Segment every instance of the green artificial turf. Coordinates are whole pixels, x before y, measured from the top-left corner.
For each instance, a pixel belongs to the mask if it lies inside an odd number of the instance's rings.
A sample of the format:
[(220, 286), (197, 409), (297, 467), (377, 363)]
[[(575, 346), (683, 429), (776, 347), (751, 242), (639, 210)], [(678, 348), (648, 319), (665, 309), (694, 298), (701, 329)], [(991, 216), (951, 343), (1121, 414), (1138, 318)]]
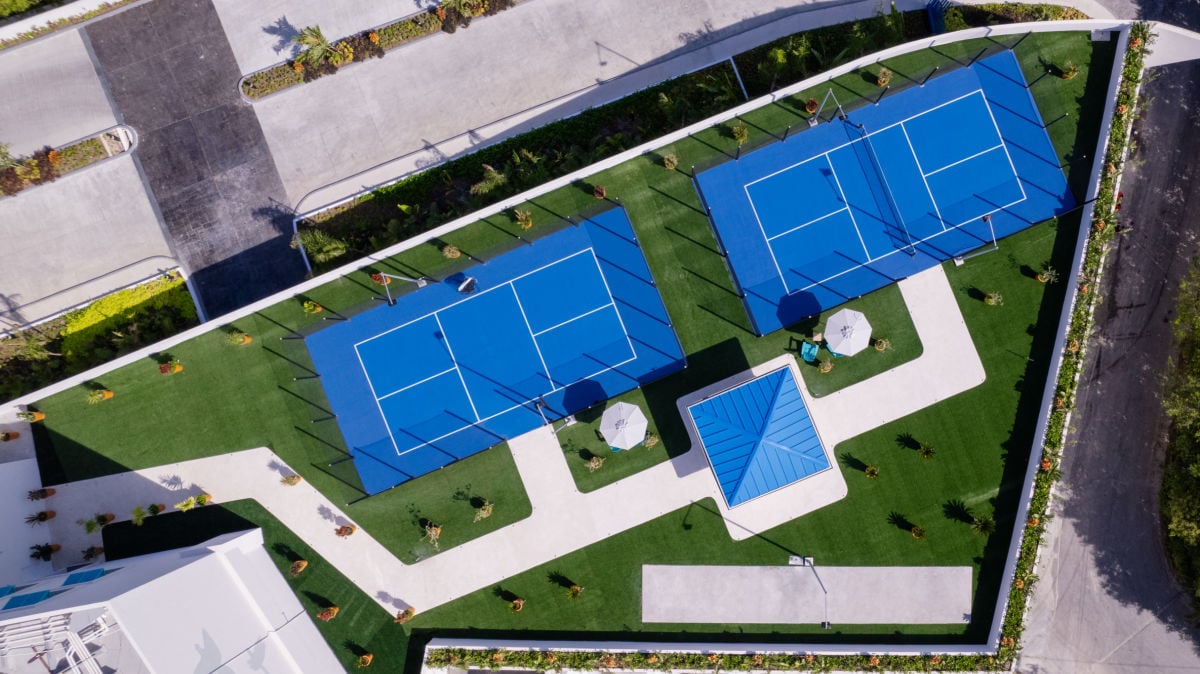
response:
[[(412, 628), (421, 624), (422, 617), (418, 615), (405, 625), (394, 624), (394, 615), (387, 612), (255, 501), (245, 500), (222, 504), (223, 508), (252, 522), (263, 530), (264, 544), (271, 558), (334, 653), (348, 672), (357, 671), (356, 660), (362, 654), (371, 653), (375, 656), (369, 672), (401, 672), (408, 656), (409, 639)], [(327, 622), (317, 620), (316, 616), (322, 609), (335, 604), (339, 609), (338, 616)], [(290, 578), (289, 570), (293, 562), (301, 558), (309, 564), (297, 578)]]
[[(748, 541), (732, 543), (711, 503), (699, 503), (504, 581), (501, 586), (530, 600), (521, 614), (510, 614), (491, 588), (428, 612), (418, 623), (441, 634), (470, 629), (676, 634), (683, 626), (645, 626), (639, 621), (641, 563), (781, 564), (791, 552), (815, 556), (825, 564), (965, 564), (977, 568), (976, 620), (969, 626), (869, 627), (840, 630), (895, 639), (894, 632), (976, 640), (984, 633), (995, 599), (1065, 284), (1039, 285), (1030, 274), (1048, 260), (1067, 270), (1077, 222), (1042, 224), (1001, 241), (999, 250), (946, 270), (989, 376), (984, 385), (836, 447), (851, 492), (846, 499)], [(228, 347), (218, 331), (171, 349), (186, 367), (182, 374), (164, 378), (150, 360), (117, 370), (96, 383), (117, 391), (115, 399), (92, 407), (84, 403), (85, 390), (75, 389), (38, 402), (48, 418), (37, 431), (39, 459), (49, 484), (264, 445), (271, 447), (312, 484), (339, 504), (362, 497), (358, 479), (327, 405), (302, 341), (282, 338), (319, 326), (322, 317), (303, 314), (300, 296), (236, 322), (256, 340), (247, 347)], [(663, 442), (652, 450), (638, 449), (582, 478), (574, 465), (577, 484), (588, 489), (688, 450), (688, 437), (674, 403), (679, 397), (786, 352), (791, 337), (805, 337), (812, 326), (803, 323), (762, 338), (754, 336), (686, 169), (737, 151), (728, 131), (715, 128), (592, 177), (627, 209), (689, 361), (688, 369), (626, 396), (642, 404)], [(419, 518), (444, 525), (443, 550), (456, 535), (473, 536), (529, 511), (515, 469), (505, 450), (492, 450), (347, 507), (348, 514), (403, 560), (421, 556)], [(1031, 81), (1050, 64), (1072, 59), (1083, 71), (1073, 80), (1043, 77), (1031, 89), (1046, 121), (1068, 114), (1048, 128), (1079, 199), (1091, 164), (1080, 160), (1094, 148), (1114, 44), (1090, 41), (1087, 33), (1031, 34), (1016, 50)], [(464, 267), (470, 260), (447, 260), (434, 241), (307, 293), (333, 312), (348, 314), (377, 305), (370, 270), (439, 276)], [(511, 217), (502, 214), (447, 235), (447, 242), (484, 259), (520, 242)], [(581, 183), (529, 202), (537, 224), (525, 237), (544, 235), (560, 218), (596, 205), (590, 186)], [(792, 124), (803, 126), (803, 100), (829, 88), (821, 87), (743, 116), (754, 144)], [(913, 75), (983, 47), (967, 44), (888, 60), (894, 72)], [(759, 641), (813, 630), (812, 626), (746, 626), (737, 631)], [(493, 518), (471, 526), (472, 506), (454, 498), (458, 491), (495, 502)], [(997, 533), (985, 541), (962, 522), (967, 514), (996, 513)], [(839, 96), (879, 91), (861, 72), (838, 79)], [(897, 439), (906, 435), (935, 447), (935, 457), (924, 460)], [(563, 577), (588, 588), (579, 600), (567, 600)], [(918, 542), (901, 526), (902, 520), (924, 526), (928, 536)], [(978, 299), (991, 290), (1005, 295), (1003, 306), (989, 307)], [(679, 170), (667, 171), (660, 162), (666, 152), (679, 156)], [(880, 467), (880, 478), (868, 481), (860, 470), (869, 462)], [(736, 628), (692, 626), (690, 636)], [(893, 340), (897, 358), (908, 340), (880, 332)]]

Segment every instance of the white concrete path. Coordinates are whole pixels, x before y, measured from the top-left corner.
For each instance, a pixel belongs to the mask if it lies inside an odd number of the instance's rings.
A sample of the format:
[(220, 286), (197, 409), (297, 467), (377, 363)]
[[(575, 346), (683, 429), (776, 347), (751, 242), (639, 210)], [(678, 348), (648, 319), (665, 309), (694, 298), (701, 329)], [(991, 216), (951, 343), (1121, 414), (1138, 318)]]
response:
[(857, 384), (819, 398), (813, 398), (802, 388), (809, 411), (823, 440), (831, 446), (982, 384), (987, 376), (942, 266), (938, 265), (897, 283), (923, 348), (918, 358)]
[(808, 624), (830, 622), (838, 625), (857, 624), (964, 624), (969, 622), (973, 596), (972, 567), (933, 567), (759, 566), (715, 566), (645, 565), (642, 574), (642, 621), (649, 623), (788, 624)]
[[(127, 520), (134, 505), (173, 504), (203, 490), (220, 502), (254, 498), (389, 612), (411, 606), (424, 611), (709, 497), (716, 502), (733, 538), (745, 539), (845, 496), (845, 482), (831, 455), (837, 443), (875, 425), (909, 414), (981, 383), (982, 368), (942, 269), (938, 267), (901, 282), (902, 292), (926, 351), (915, 361), (824, 398), (807, 400), (833, 468), (731, 510), (725, 508), (719, 487), (698, 444), (681, 456), (584, 495), (576, 489), (557, 438), (546, 426), (509, 441), (511, 452), (533, 507), (530, 517), (411, 565), (404, 565), (364, 530), (345, 540), (334, 536), (335, 527), (351, 522), (342, 511), (306, 482), (290, 488), (279, 484), (280, 476), (292, 472), (269, 448), (254, 449), (62, 485), (46, 504), (60, 514), (47, 525), (53, 540), (64, 545), (56, 565), (79, 563), (82, 549), (100, 543), (99, 533), (87, 534), (75, 520), (110, 511)], [(734, 379), (741, 379), (795, 363), (794, 357), (786, 354)], [(865, 407), (878, 409), (863, 420)], [(730, 380), (713, 385), (724, 388)]]

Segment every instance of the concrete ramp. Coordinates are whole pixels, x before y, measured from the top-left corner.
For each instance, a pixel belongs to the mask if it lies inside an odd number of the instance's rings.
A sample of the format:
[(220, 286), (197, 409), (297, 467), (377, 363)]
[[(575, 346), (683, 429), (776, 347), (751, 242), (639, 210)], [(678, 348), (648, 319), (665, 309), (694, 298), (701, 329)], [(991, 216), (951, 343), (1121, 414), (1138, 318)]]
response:
[(858, 624), (964, 624), (970, 620), (972, 593), (972, 567), (716, 566), (645, 565), (642, 573), (642, 620), (647, 623), (817, 624), (827, 621), (835, 625)]

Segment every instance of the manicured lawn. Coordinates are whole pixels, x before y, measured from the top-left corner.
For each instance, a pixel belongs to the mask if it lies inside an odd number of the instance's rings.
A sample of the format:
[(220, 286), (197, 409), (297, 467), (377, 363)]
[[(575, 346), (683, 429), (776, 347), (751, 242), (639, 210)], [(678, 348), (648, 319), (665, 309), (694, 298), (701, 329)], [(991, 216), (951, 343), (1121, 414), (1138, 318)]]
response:
[[(812, 555), (825, 564), (963, 564), (977, 568), (976, 620), (968, 626), (878, 626), (837, 629), (829, 638), (868, 633), (882, 640), (923, 633), (964, 640), (980, 639), (991, 615), (1030, 443), (1064, 285), (1039, 285), (1028, 273), (1048, 260), (1066, 270), (1077, 224), (1073, 215), (1064, 224), (1042, 224), (1002, 241), (1000, 250), (946, 270), (987, 371), (986, 384), (836, 447), (851, 493), (842, 501), (745, 542), (731, 542), (710, 501), (691, 506), (507, 580), (499, 588), (528, 599), (524, 612), (512, 614), (491, 587), (418, 617), (418, 625), (446, 634), (517, 630), (644, 636), (691, 639), (734, 630), (720, 625), (699, 626), (645, 625), (640, 622), (640, 565), (653, 563), (783, 564), (788, 554)], [(330, 415), (318, 379), (309, 379), (311, 365), (301, 340), (279, 338), (318, 326), (320, 319), (303, 314), (298, 297), (237, 323), (256, 338), (252, 346), (228, 347), (218, 332), (191, 341), (172, 351), (186, 366), (183, 374), (163, 378), (150, 361), (114, 372), (99, 383), (118, 392), (114, 400), (90, 408), (78, 389), (41, 401), (48, 416), (38, 444), (52, 483), (263, 445), (271, 446), (315, 486), (340, 503), (363, 496), (334, 422), (316, 421)], [(644, 407), (663, 442), (612, 457), (595, 475), (571, 464), (580, 488), (586, 490), (688, 450), (688, 438), (674, 402), (682, 395), (786, 352), (792, 338), (806, 337), (814, 326), (803, 323), (762, 338), (754, 336), (685, 169), (735, 149), (723, 130), (711, 130), (663, 149), (680, 157), (680, 170), (665, 170), (657, 153), (632, 160), (592, 178), (626, 207), (689, 360), (688, 369), (623, 397)], [(348, 513), (403, 560), (421, 556), (420, 517), (444, 524), (443, 549), (454, 531), (470, 536), (529, 511), (515, 471), (503, 450), (492, 450), (349, 507)], [(1018, 56), (1032, 79), (1049, 63), (1072, 58), (1084, 71), (1073, 81), (1045, 77), (1031, 88), (1047, 122), (1069, 111), (1049, 128), (1064, 163), (1089, 151), (1095, 140), (1104, 82), (1113, 54), (1112, 42), (1093, 43), (1085, 33), (1032, 35), (1018, 47)], [(887, 367), (875, 358), (914, 358), (920, 351), (915, 339), (907, 340), (893, 301), (879, 292), (860, 301), (881, 319), (878, 335), (892, 339), (894, 352), (841, 359), (827, 379), (846, 369), (846, 383), (872, 374), (853, 362)], [(481, 258), (518, 243), (512, 219), (504, 214), (447, 235), (446, 240)], [(348, 314), (372, 306), (377, 289), (363, 272), (323, 286), (309, 296), (334, 311)], [(589, 185), (558, 190), (529, 204), (541, 234), (551, 221), (596, 204)], [(802, 120), (800, 100), (825, 92), (820, 88), (744, 116), (753, 139)], [(434, 242), (379, 264), (383, 270), (440, 276), (466, 263), (446, 261)], [(923, 73), (948, 57), (925, 52), (887, 63), (898, 73)], [(735, 629), (755, 639), (785, 639), (816, 627), (763, 625)], [(963, 523), (967, 514), (996, 514), (997, 532), (986, 540)], [(480, 524), (470, 524), (473, 496), (494, 501), (497, 514)], [(851, 91), (879, 91), (859, 73), (846, 76), (836, 85)], [(898, 440), (906, 434), (937, 449), (927, 461)], [(1066, 167), (1078, 196), (1089, 166), (1082, 162)], [(897, 524), (902, 520), (922, 525), (928, 536), (919, 542)], [(588, 450), (587, 425), (561, 436)], [(986, 307), (978, 298), (994, 289), (1005, 296), (1004, 306)], [(587, 588), (580, 600), (567, 599), (564, 578)], [(880, 467), (880, 478), (868, 481), (860, 470), (868, 463)], [(981, 44), (953, 47), (960, 58), (983, 48)]]
[(818, 361), (831, 360), (834, 366), (828, 373), (822, 373), (818, 365), (802, 365), (801, 372), (808, 389), (816, 398), (865, 380), (875, 375), (919, 357), (923, 350), (898, 286), (891, 285), (810, 318), (811, 331), (823, 331), (830, 316), (845, 307), (862, 312), (872, 325), (872, 341), (885, 340), (890, 346), (882, 352), (871, 347), (851, 357), (831, 358), (828, 351), (822, 347)]
[[(359, 655), (370, 652), (375, 656), (370, 671), (387, 672), (401, 672), (408, 654), (410, 634), (413, 626), (421, 624), (421, 615), (404, 625), (394, 624), (394, 614), (389, 614), (255, 501), (237, 501), (222, 505), (225, 509), (252, 522), (263, 530), (264, 546), (324, 638), (347, 672), (358, 671), (356, 660)], [(338, 615), (327, 623), (314, 617), (324, 608), (335, 604), (339, 609)], [(306, 560), (308, 565), (298, 578), (291, 578), (289, 572), (292, 562), (300, 559)]]
[[(48, 415), (38, 429), (39, 462), (46, 485), (269, 445), (298, 473), (346, 510), (347, 514), (401, 559), (409, 563), (429, 553), (420, 522), (424, 517), (443, 526), (442, 550), (527, 516), (531, 509), (507, 446), (501, 446), (474, 456), (404, 486), (364, 499), (355, 469), (345, 454), (344, 444), (334, 421), (316, 421), (330, 414), (318, 379), (292, 381), (311, 374), (306, 350), (299, 340), (281, 340), (290, 327), (300, 328), (307, 318), (297, 303), (288, 303), (236, 324), (255, 339), (245, 347), (228, 346), (220, 329), (189, 341), (170, 351), (184, 364), (184, 372), (170, 376), (159, 375), (155, 362), (149, 360), (116, 371), (95, 383), (115, 391), (115, 398), (97, 405), (87, 405), (83, 387), (40, 401), (37, 407)], [(493, 517), (473, 524), (472, 496), (485, 498), (496, 504)]]

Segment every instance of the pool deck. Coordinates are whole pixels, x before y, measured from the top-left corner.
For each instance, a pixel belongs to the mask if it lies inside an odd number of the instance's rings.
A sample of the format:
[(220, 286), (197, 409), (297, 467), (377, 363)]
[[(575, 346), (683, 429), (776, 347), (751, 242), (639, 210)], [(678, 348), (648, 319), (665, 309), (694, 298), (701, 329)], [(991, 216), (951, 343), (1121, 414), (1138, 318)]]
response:
[[(292, 487), (280, 486), (279, 477), (292, 471), (271, 450), (260, 448), (61, 485), (45, 505), (60, 512), (47, 525), (52, 538), (64, 546), (53, 562), (58, 569), (80, 561), (77, 551), (99, 543), (99, 534), (87, 534), (74, 520), (100, 512), (126, 513), (130, 503), (175, 503), (202, 491), (212, 494), (218, 503), (253, 497), (385, 609), (394, 612), (409, 606), (423, 612), (704, 499), (715, 500), (734, 540), (743, 540), (844, 497), (847, 489), (840, 469), (829, 470), (731, 509), (725, 508), (719, 486), (698, 443), (682, 455), (585, 495), (577, 490), (557, 438), (547, 426), (510, 440), (510, 448), (533, 509), (527, 519), (406, 566), (364, 530), (344, 539), (336, 536), (333, 529), (352, 520), (307, 482)], [(982, 383), (984, 372), (941, 266), (900, 282), (902, 293), (925, 349), (921, 358), (821, 399), (804, 398), (829, 454), (843, 440), (933, 404)], [(795, 362), (793, 355), (785, 354), (738, 376), (743, 379)], [(680, 403), (727, 386), (730, 382), (717, 382)]]

